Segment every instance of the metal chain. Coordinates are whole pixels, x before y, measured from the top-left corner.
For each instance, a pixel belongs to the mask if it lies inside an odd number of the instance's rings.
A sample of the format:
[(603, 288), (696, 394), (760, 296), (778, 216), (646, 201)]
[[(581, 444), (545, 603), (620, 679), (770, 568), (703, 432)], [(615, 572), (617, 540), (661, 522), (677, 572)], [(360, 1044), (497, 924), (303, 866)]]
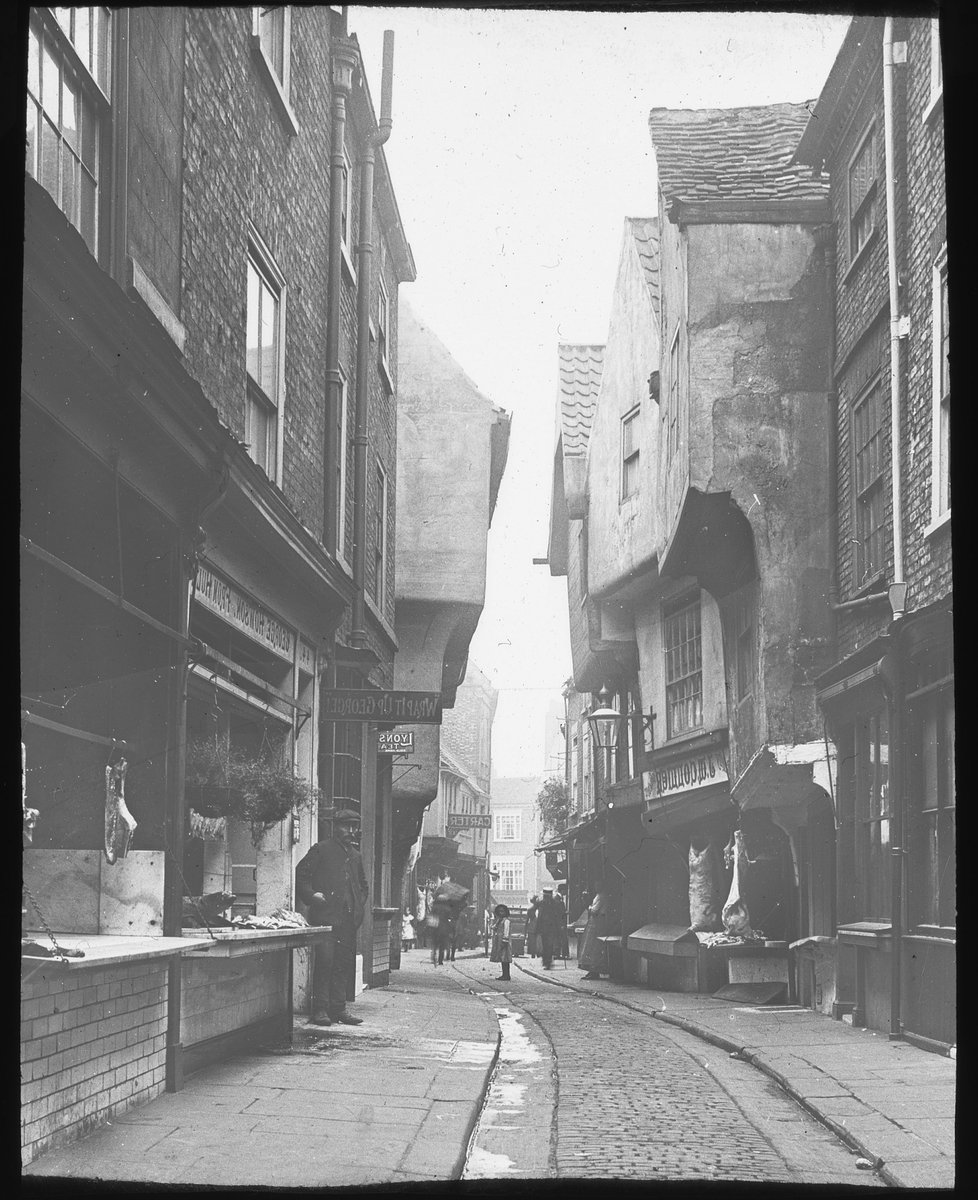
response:
[(69, 958), (59, 944), (54, 934), (46, 920), (37, 901), (26, 883), (22, 883), (23, 890), (27, 896), (42, 924), (44, 931), (51, 941), (56, 952), (63, 962), (68, 963)]

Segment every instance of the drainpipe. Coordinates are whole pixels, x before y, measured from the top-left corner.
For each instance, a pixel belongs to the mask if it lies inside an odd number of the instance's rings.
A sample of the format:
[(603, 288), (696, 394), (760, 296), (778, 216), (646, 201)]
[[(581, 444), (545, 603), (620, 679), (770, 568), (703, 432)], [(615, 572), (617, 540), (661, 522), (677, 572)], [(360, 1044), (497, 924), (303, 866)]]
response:
[(366, 649), (365, 606), (367, 435), (370, 352), (369, 324), (371, 307), (372, 229), (375, 151), (388, 140), (392, 128), (391, 102), (394, 32), (386, 29), (384, 36), (381, 112), (378, 127), (366, 139), (361, 167), (360, 235), (358, 245), (357, 346), (357, 369), (355, 411), (354, 526), (354, 588), (350, 644), (354, 649)]
[[(828, 441), (829, 534), (830, 546), (829, 607), (833, 614), (838, 610), (838, 567), (839, 549), (838, 504), (839, 464), (838, 428), (839, 398), (834, 379), (836, 348), (836, 230), (835, 225), (822, 225), (816, 233), (823, 250), (828, 328), (826, 397), (827, 401)], [(837, 636), (837, 618), (832, 617), (832, 641), (834, 646)]]
[(338, 512), (336, 480), (339, 454), (346, 450), (337, 445), (337, 415), (340, 409), (342, 384), (339, 362), (342, 221), (344, 156), (347, 99), (351, 90), (353, 73), (358, 57), (354, 43), (344, 36), (335, 40), (332, 56), (333, 104), (330, 168), (330, 202), (327, 280), (326, 379), (327, 396), (323, 451), (324, 471), (323, 518), (324, 542), (328, 552), (335, 555), (340, 541), (340, 523), (345, 515)]
[[(894, 563), (893, 580), (896, 585), (904, 584), (903, 567), (902, 494), (900, 420), (900, 348), (901, 326), (897, 252), (897, 235), (894, 75), (896, 60), (893, 18), (887, 17), (884, 24), (883, 41), (883, 81), (888, 280), (889, 286), (890, 332), (892, 526)], [(891, 863), (891, 925), (892, 929), (890, 1039), (901, 1037), (902, 939), (903, 828), (902, 665), (897, 652), (894, 686), (891, 699), (890, 758), (890, 786), (892, 790)], [(894, 620), (899, 623), (904, 613), (894, 611)], [(899, 61), (905, 62), (905, 44)]]

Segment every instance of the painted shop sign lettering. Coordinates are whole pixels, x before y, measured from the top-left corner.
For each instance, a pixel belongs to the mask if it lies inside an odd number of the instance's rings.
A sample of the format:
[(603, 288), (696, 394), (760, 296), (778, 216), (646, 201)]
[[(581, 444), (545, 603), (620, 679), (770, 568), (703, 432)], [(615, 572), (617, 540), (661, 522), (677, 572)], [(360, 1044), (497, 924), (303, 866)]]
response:
[(414, 735), (413, 731), (390, 730), (378, 732), (378, 752), (387, 754), (410, 753), (414, 751)]
[(300, 638), (298, 645), (298, 665), (300, 670), (308, 674), (314, 674), (315, 668), (316, 653), (315, 648), (308, 644), (304, 639)]
[(195, 596), (196, 601), (248, 636), (268, 647), (277, 655), (291, 663), (294, 658), (296, 634), (292, 630), (235, 585), (204, 564), (198, 563)]
[(491, 814), (466, 814), (449, 812), (447, 819), (447, 827), (449, 831), (460, 829), (490, 829), (492, 820)]
[(665, 764), (645, 774), (645, 795), (648, 800), (660, 799), (673, 794), (729, 781), (725, 759), (718, 749), (709, 749), (687, 758)]
[(442, 699), (440, 693), (360, 690), (349, 689), (322, 692), (321, 719), (334, 721), (399, 723), (406, 724), (429, 724), (440, 725), (442, 718)]

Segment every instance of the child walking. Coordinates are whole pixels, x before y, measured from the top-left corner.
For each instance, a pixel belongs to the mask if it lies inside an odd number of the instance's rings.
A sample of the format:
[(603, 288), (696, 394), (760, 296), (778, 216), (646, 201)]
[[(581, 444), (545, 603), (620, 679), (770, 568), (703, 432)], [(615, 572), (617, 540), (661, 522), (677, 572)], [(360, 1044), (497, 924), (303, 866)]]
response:
[(510, 964), (512, 960), (510, 933), (510, 911), (506, 905), (498, 904), (494, 910), (494, 921), (492, 929), (492, 947), (489, 961), (501, 963), (502, 974), (497, 978), (501, 981), (510, 981)]

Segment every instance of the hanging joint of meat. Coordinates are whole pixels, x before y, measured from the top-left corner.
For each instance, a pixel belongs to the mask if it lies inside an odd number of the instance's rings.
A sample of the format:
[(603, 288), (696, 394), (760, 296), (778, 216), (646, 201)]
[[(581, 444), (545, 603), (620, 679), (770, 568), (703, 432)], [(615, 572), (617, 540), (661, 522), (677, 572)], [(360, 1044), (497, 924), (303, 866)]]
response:
[(107, 862), (111, 865), (128, 853), (132, 837), (137, 825), (125, 803), (124, 787), (128, 764), (125, 755), (125, 743), (120, 743), (113, 751), (115, 761), (106, 766), (105, 839), (104, 851)]

